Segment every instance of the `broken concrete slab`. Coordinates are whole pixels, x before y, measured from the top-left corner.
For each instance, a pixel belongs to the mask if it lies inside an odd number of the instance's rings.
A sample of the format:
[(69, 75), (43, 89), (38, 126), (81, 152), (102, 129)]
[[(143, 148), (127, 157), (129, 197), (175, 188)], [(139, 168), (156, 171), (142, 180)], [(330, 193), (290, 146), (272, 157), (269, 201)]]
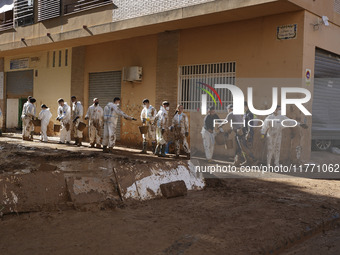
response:
[(38, 172), (16, 175), (6, 175), (0, 177), (0, 213), (4, 214), (16, 212), (15, 213), (25, 212), (40, 211), (45, 209), (54, 210), (66, 206), (68, 200), (68, 196), (66, 188), (66, 185), (63, 173), (56, 171), (54, 172)]
[(185, 182), (182, 180), (178, 181), (177, 181), (164, 184), (161, 184), (160, 187), (162, 195), (167, 198), (171, 198), (175, 197), (184, 196), (187, 194), (187, 188)]
[(114, 181), (110, 178), (88, 177), (72, 177), (66, 177), (67, 189), (70, 197), (73, 204), (77, 207), (88, 204), (94, 203), (98, 203), (110, 200), (111, 201), (119, 200), (119, 196), (116, 189), (116, 185)]
[(144, 169), (141, 167), (137, 168), (134, 166), (130, 166), (124, 165), (124, 168), (116, 168), (117, 172), (118, 180), (121, 186), (123, 195), (125, 199), (130, 198), (144, 200), (156, 198), (162, 196), (160, 188), (161, 184), (177, 181), (184, 181), (187, 190), (200, 190), (204, 188), (205, 184), (203, 176), (201, 174), (195, 173), (195, 169), (191, 162), (188, 163), (180, 161), (175, 161), (173, 162), (157, 163), (152, 167), (148, 169)]

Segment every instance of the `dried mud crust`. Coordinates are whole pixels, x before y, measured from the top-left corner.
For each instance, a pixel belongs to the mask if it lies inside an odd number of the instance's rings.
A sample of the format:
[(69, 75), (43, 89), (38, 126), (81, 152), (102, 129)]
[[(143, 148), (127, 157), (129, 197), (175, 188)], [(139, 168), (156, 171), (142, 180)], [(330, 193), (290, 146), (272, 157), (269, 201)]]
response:
[(69, 149), (75, 149), (75, 146), (70, 146), (58, 148), (53, 144), (49, 144), (45, 147), (35, 147), (35, 144), (28, 143), (24, 145), (16, 144), (9, 144), (5, 142), (0, 142), (0, 173), (10, 172), (27, 171), (31, 172), (36, 171), (42, 171), (47, 170), (40, 165), (46, 164), (59, 165), (66, 162), (72, 162), (77, 163), (92, 159), (93, 160), (98, 160), (102, 162), (107, 161), (112, 161), (117, 162), (117, 166), (128, 165), (134, 165), (138, 164), (146, 166), (155, 162), (163, 163), (166, 161), (176, 162), (171, 158), (163, 160), (153, 156), (143, 157), (137, 154), (122, 150), (115, 150), (115, 154), (105, 154), (100, 150), (91, 151), (89, 150), (76, 150), (70, 151)]
[(69, 210), (57, 213), (34, 213), (17, 216), (5, 216), (1, 224), (0, 233), (1, 239), (0, 254), (196, 254), (267, 254), (285, 246), (288, 242), (294, 242), (303, 238), (306, 231), (317, 227), (340, 210), (340, 189), (338, 181), (298, 179), (277, 179), (273, 180), (245, 179), (231, 179), (219, 180), (209, 179), (205, 190), (196, 192), (188, 192), (188, 196), (169, 199), (158, 199), (142, 202), (129, 200), (125, 201), (125, 205), (115, 209), (80, 211)]

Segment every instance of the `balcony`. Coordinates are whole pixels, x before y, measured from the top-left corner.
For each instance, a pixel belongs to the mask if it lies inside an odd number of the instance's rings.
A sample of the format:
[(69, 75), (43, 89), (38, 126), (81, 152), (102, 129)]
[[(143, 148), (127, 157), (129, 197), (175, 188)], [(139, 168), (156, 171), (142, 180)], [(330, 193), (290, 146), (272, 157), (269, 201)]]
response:
[(30, 25), (34, 23), (34, 1), (32, 0), (15, 0), (14, 3), (14, 19), (15, 25), (16, 27)]
[(8, 2), (10, 3), (2, 6), (0, 6), (0, 31), (8, 30), (13, 28), (14, 21), (13, 20), (13, 3)]

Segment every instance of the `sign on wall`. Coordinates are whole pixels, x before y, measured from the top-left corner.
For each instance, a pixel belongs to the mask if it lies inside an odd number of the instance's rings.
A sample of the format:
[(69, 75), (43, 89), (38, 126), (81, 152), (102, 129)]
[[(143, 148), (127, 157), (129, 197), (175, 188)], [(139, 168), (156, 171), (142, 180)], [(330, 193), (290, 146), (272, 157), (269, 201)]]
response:
[(2, 72), (0, 72), (0, 100), (4, 98), (4, 73)]
[(278, 40), (282, 40), (295, 39), (297, 36), (297, 24), (288, 24), (290, 25), (286, 25), (278, 26), (277, 29), (277, 38)]
[(21, 59), (15, 59), (10, 61), (10, 68), (11, 70), (24, 69), (29, 68), (29, 58), (25, 58)]

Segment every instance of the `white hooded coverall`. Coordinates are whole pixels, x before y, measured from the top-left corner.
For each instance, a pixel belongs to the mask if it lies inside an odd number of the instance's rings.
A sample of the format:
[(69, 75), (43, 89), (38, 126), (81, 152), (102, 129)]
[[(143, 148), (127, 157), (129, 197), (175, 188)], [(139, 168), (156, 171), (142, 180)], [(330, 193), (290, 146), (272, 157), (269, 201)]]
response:
[(143, 121), (143, 119), (146, 119), (146, 124), (149, 128), (148, 129), (148, 133), (146, 134), (142, 134), (143, 140), (143, 142), (148, 142), (146, 141), (151, 140), (153, 143), (156, 139), (156, 129), (154, 121), (157, 113), (156, 109), (152, 106), (151, 105), (147, 108), (148, 107), (144, 107), (141, 113), (141, 121)]
[(65, 143), (65, 141), (68, 142), (72, 141), (71, 140), (71, 110), (70, 106), (68, 106), (66, 102), (65, 102), (63, 106), (59, 106), (58, 109), (58, 116), (60, 120), (61, 124), (60, 137), (60, 142)]
[(87, 113), (85, 117), (87, 119), (88, 117), (89, 121), (89, 130), (90, 144), (94, 144), (101, 145), (101, 135), (103, 124), (103, 109), (99, 105), (92, 104), (88, 109)]
[(52, 113), (51, 113), (49, 108), (45, 109), (43, 109), (39, 114), (39, 118), (41, 121), (41, 141), (46, 142), (48, 141), (47, 132), (47, 127), (52, 116)]
[[(167, 139), (168, 125), (168, 112), (162, 105), (156, 116), (157, 126), (156, 131), (156, 135), (157, 145), (163, 145), (167, 144)], [(162, 134), (162, 129), (164, 129), (164, 134)]]
[(202, 133), (203, 144), (205, 152), (206, 158), (207, 160), (211, 160), (213, 156), (214, 149), (215, 143), (215, 138), (216, 134), (214, 130), (214, 121), (215, 119), (219, 119), (219, 116), (215, 114), (213, 115), (209, 114), (205, 117), (204, 121), (204, 125), (202, 128), (201, 135)]
[(189, 144), (188, 146), (187, 140), (185, 134), (187, 132), (189, 132), (189, 123), (187, 115), (184, 113), (178, 114), (180, 113), (176, 113), (172, 121), (172, 125), (175, 129), (175, 139), (176, 155), (179, 155), (180, 153), (180, 143), (184, 144), (183, 145), (183, 148), (185, 152), (186, 153), (190, 153)]
[(112, 149), (115, 145), (116, 137), (116, 131), (118, 119), (119, 116), (122, 116), (127, 119), (131, 119), (133, 118), (129, 116), (120, 109), (118, 105), (113, 103), (114, 102), (110, 102), (105, 106), (104, 111), (104, 127), (103, 146), (107, 146)]
[(83, 120), (83, 107), (80, 101), (78, 101), (73, 103), (72, 104), (72, 121), (76, 120), (77, 121), (73, 122), (73, 126), (74, 138), (83, 138), (83, 131), (78, 130), (79, 123)]
[[(272, 114), (267, 117), (264, 121), (264, 123), (261, 130), (261, 134), (263, 135), (267, 134), (267, 165), (270, 166), (273, 156), (274, 158), (274, 165), (279, 167), (280, 153), (282, 136), (282, 132), (285, 126), (295, 126), (297, 122), (283, 115), (276, 115)], [(285, 125), (284, 127), (281, 123), (284, 119), (285, 121), (284, 123)]]
[(23, 131), (23, 138), (29, 139), (30, 135), (31, 132), (34, 131), (34, 126), (32, 121), (35, 115), (36, 111), (35, 106), (31, 103), (30, 102), (26, 102), (23, 107), (22, 115)]

